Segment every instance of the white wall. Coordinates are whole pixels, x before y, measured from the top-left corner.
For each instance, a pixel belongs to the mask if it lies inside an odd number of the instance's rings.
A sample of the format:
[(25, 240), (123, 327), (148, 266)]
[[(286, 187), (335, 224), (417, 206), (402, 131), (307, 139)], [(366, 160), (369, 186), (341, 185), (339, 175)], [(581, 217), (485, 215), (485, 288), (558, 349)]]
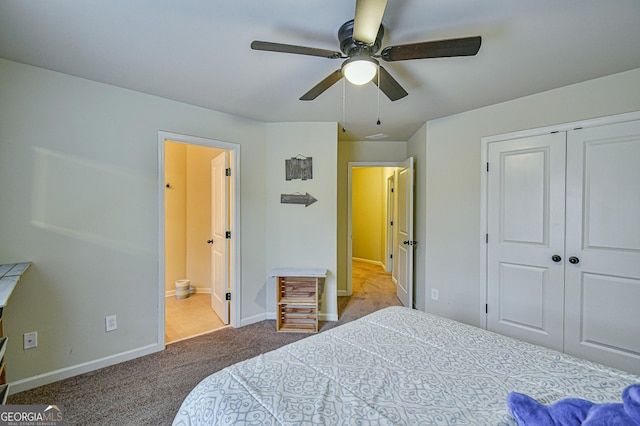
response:
[[(0, 200), (0, 263), (27, 261), (34, 262), (14, 292), (5, 313), (4, 327), (10, 342), (6, 355), (7, 374), (14, 391), (158, 350), (158, 300), (165, 283), (159, 283), (158, 264), (159, 242), (158, 131), (162, 130), (241, 144), (241, 166), (242, 287), (241, 318), (252, 318), (265, 312), (264, 281), (266, 266), (266, 199), (265, 124), (0, 59)], [(23, 332), (38, 331), (38, 348), (23, 351), (21, 343)], [(105, 315), (117, 314), (118, 331), (105, 333)]]
[[(419, 207), (419, 216), (426, 219), (426, 252), (422, 254), (426, 260), (425, 283), (423, 292), (427, 311), (475, 325), (479, 325), (480, 313), (480, 174), (482, 169), (480, 153), (480, 141), (482, 137), (640, 110), (640, 69), (630, 71), (586, 82), (431, 121), (426, 125), (426, 163), (418, 168), (426, 172), (425, 207)], [(439, 288), (439, 301), (432, 301), (428, 296), (431, 288)]]
[[(267, 213), (266, 217), (267, 237), (265, 249), (267, 254), (267, 269), (264, 277), (272, 268), (325, 268), (329, 271), (325, 282), (324, 297), (320, 314), (322, 320), (337, 320), (337, 292), (336, 287), (337, 265), (337, 236), (336, 232), (337, 220), (337, 130), (336, 123), (280, 123), (267, 125)], [(313, 179), (303, 181), (299, 179), (285, 181), (285, 160), (300, 155), (312, 158)], [(304, 194), (308, 193), (319, 200), (307, 207), (303, 205), (281, 203), (281, 194), (297, 194)], [(275, 279), (269, 279), (266, 296), (269, 317), (275, 318)]]

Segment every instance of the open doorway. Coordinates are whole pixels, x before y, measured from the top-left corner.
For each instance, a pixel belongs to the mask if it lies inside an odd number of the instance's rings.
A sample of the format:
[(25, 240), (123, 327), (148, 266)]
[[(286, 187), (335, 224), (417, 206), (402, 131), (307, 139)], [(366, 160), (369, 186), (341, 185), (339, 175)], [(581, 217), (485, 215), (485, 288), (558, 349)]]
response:
[(166, 344), (203, 334), (228, 325), (236, 326), (239, 313), (234, 300), (230, 297), (232, 293), (239, 294), (238, 271), (239, 264), (238, 191), (236, 176), (239, 170), (238, 145), (207, 139), (164, 132), (159, 132), (160, 239), (159, 278), (160, 335)]
[(393, 260), (393, 217), (395, 213), (395, 209), (392, 192), (387, 192), (387, 185), (391, 185), (389, 191), (393, 189), (395, 178), (395, 167), (354, 167), (352, 171), (351, 192), (351, 237), (352, 247), (351, 260), (376, 265), (386, 272), (393, 272), (393, 263), (386, 260)]
[(352, 295), (352, 260), (364, 261), (376, 264), (388, 272), (392, 272), (392, 279), (397, 288), (397, 295), (404, 306), (413, 307), (413, 247), (415, 243), (413, 236), (413, 159), (409, 158), (403, 162), (350, 162), (348, 166), (348, 222), (347, 263), (348, 267), (347, 278), (347, 295)]

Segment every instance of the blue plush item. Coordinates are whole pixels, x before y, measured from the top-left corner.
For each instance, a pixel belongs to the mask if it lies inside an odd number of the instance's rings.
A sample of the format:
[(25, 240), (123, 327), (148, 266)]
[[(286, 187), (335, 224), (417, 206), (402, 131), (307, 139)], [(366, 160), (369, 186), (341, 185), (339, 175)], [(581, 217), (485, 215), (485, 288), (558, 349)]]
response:
[(529, 396), (515, 392), (508, 393), (507, 404), (513, 416), (520, 426), (576, 426), (580, 425), (589, 426), (640, 426), (640, 384), (635, 384), (627, 387), (622, 393), (622, 403), (605, 403), (599, 404), (577, 398), (568, 398), (549, 405), (541, 404)]

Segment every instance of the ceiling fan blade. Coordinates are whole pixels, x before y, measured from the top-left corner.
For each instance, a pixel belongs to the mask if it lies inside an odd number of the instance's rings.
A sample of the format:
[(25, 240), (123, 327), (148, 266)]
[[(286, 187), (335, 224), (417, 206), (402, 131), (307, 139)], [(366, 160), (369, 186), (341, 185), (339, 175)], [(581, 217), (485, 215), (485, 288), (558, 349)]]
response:
[[(380, 66), (378, 68), (380, 74), (379, 79), (379, 88), (391, 101), (395, 101), (404, 97), (408, 95), (404, 88), (398, 83), (384, 67)], [(378, 79), (376, 75), (373, 80), (374, 84), (378, 85)]]
[(417, 59), (463, 56), (472, 56), (478, 53), (481, 43), (481, 36), (472, 36), (474, 37), (459, 38), (425, 42), (386, 47), (380, 54), (381, 58), (387, 62)]
[(328, 76), (323, 80), (311, 89), (301, 97), (298, 99), (307, 101), (308, 100), (313, 100), (337, 82), (343, 77), (341, 69), (338, 69)]
[(373, 44), (376, 39), (382, 20), (387, 3), (387, 0), (357, 0), (356, 4), (353, 34), (353, 39), (366, 44)]
[(262, 41), (256, 41), (251, 42), (251, 47), (253, 50), (257, 50), (305, 55), (323, 57), (333, 59), (340, 58), (343, 56), (340, 52), (323, 49), (308, 47), (285, 44)]

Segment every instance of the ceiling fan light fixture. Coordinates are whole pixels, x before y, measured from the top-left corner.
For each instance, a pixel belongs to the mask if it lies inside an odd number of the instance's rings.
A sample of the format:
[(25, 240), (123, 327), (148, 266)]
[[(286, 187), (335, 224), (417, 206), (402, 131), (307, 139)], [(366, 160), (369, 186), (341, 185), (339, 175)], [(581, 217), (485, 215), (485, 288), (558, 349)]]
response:
[(355, 56), (345, 61), (342, 67), (343, 74), (348, 81), (355, 85), (363, 85), (371, 81), (376, 75), (378, 66), (377, 61), (370, 57), (366, 56)]

